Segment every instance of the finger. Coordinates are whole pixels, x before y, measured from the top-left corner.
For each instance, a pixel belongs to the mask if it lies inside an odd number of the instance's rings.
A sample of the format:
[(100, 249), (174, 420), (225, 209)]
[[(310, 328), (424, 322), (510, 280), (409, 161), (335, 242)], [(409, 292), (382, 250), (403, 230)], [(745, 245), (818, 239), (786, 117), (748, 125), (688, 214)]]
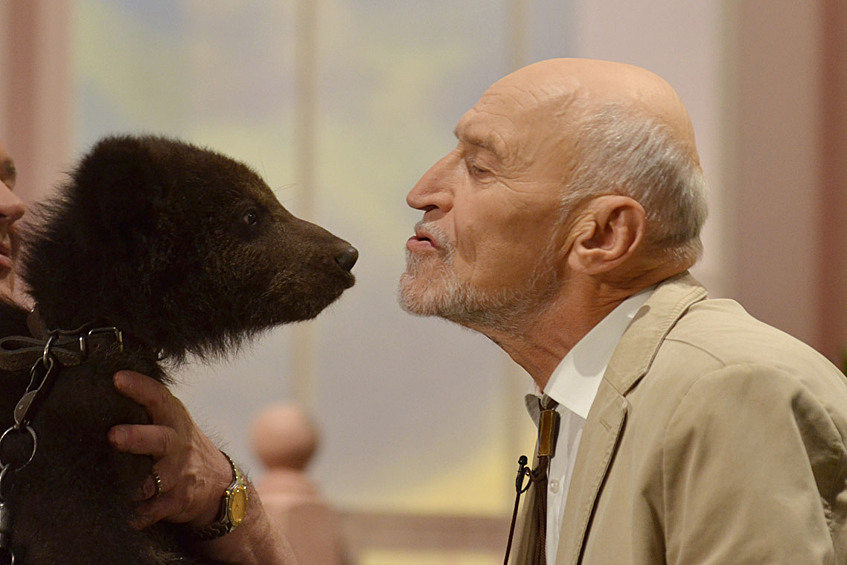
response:
[[(131, 521), (132, 526), (138, 529), (143, 529), (163, 520), (175, 523), (191, 523), (191, 512), (186, 511), (187, 504), (184, 496), (174, 490), (169, 490), (165, 487), (162, 494), (148, 499), (142, 502), (136, 507), (135, 516)], [(201, 523), (211, 522), (217, 514), (220, 499), (218, 496), (218, 504), (215, 513)]]
[(154, 498), (158, 493), (158, 488), (156, 478), (154, 474), (150, 474), (143, 482), (139, 490), (134, 498), (134, 502), (141, 502)]
[(135, 516), (131, 521), (131, 525), (135, 528), (140, 530), (149, 527), (167, 517), (176, 514), (179, 510), (179, 506), (177, 501), (167, 493), (161, 496), (153, 498), (139, 505), (136, 510)]
[(158, 521), (150, 514), (139, 509), (134, 516), (130, 521), (130, 525), (137, 530), (142, 530), (153, 525)]
[(183, 408), (181, 403), (173, 396), (165, 385), (155, 379), (133, 371), (123, 370), (117, 372), (113, 378), (114, 386), (120, 393), (146, 408), (153, 421), (159, 424), (170, 425), (176, 418), (175, 412)]
[(177, 431), (168, 426), (150, 424), (146, 425), (120, 424), (111, 428), (108, 433), (108, 438), (110, 442), (117, 450), (138, 455), (148, 455), (156, 459), (160, 459), (170, 454), (179, 439)]
[(166, 492), (170, 491), (172, 487), (166, 485), (166, 479), (154, 469), (144, 480), (134, 498), (134, 502), (141, 502), (150, 500), (154, 498), (163, 496)]

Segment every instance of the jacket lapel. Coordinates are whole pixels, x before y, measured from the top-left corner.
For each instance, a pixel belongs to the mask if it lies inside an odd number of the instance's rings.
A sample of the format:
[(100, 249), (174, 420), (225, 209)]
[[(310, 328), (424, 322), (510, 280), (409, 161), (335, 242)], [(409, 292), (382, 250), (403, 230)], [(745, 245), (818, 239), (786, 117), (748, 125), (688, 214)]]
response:
[(621, 396), (604, 380), (601, 384), (587, 420), (580, 443), (566, 502), (556, 562), (557, 564), (578, 563), (596, 500), (616, 449), (625, 422), (628, 405), (626, 399)]
[(583, 553), (597, 501), (623, 434), (629, 404), (625, 396), (646, 373), (664, 338), (683, 313), (694, 303), (706, 297), (706, 291), (687, 272), (676, 276), (661, 284), (637, 314), (624, 334), (613, 355), (589, 412), (579, 447), (566, 503), (556, 560), (557, 565), (578, 564)]

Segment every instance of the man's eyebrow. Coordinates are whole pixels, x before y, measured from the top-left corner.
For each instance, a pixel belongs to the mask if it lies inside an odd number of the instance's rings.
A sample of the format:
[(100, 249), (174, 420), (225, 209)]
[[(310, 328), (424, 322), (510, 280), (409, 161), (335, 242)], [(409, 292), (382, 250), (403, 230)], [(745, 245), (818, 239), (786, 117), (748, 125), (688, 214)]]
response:
[(471, 145), (476, 146), (488, 151), (501, 158), (504, 158), (504, 152), (500, 146), (491, 136), (485, 136), (463, 130), (461, 138), (459, 134), (458, 127), (454, 131), (455, 137)]
[(6, 158), (0, 166), (0, 173), (2, 173), (2, 179), (6, 181), (10, 181), (14, 182), (16, 178), (17, 174), (16, 166), (11, 158)]

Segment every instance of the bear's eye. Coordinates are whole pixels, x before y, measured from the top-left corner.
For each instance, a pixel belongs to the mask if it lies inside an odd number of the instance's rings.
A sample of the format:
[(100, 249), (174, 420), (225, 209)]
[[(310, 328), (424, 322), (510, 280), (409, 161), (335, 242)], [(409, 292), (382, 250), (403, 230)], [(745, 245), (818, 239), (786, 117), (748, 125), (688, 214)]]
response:
[(242, 221), (246, 224), (250, 226), (256, 225), (258, 221), (258, 213), (254, 210), (250, 210), (243, 215)]

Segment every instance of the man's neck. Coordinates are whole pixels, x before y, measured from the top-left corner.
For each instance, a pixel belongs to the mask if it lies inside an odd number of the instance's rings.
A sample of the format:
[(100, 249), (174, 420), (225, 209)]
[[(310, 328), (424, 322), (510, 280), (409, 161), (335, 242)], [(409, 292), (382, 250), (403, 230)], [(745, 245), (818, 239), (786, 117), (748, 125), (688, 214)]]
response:
[(556, 299), (537, 307), (535, 315), (526, 317), (515, 325), (516, 329), (505, 332), (488, 328), (479, 330), (497, 344), (517, 363), (528, 372), (541, 390), (545, 388), (554, 370), (577, 343), (626, 299), (663, 280), (643, 280), (638, 284), (629, 287), (611, 286), (587, 278), (581, 283), (573, 280)]
[(480, 330), (500, 347), (531, 376), (542, 391), (555, 368), (570, 350), (598, 323), (630, 295), (594, 300), (581, 300), (577, 293), (560, 295), (556, 300), (539, 307), (536, 315), (523, 318), (513, 331), (505, 332), (487, 328)]

